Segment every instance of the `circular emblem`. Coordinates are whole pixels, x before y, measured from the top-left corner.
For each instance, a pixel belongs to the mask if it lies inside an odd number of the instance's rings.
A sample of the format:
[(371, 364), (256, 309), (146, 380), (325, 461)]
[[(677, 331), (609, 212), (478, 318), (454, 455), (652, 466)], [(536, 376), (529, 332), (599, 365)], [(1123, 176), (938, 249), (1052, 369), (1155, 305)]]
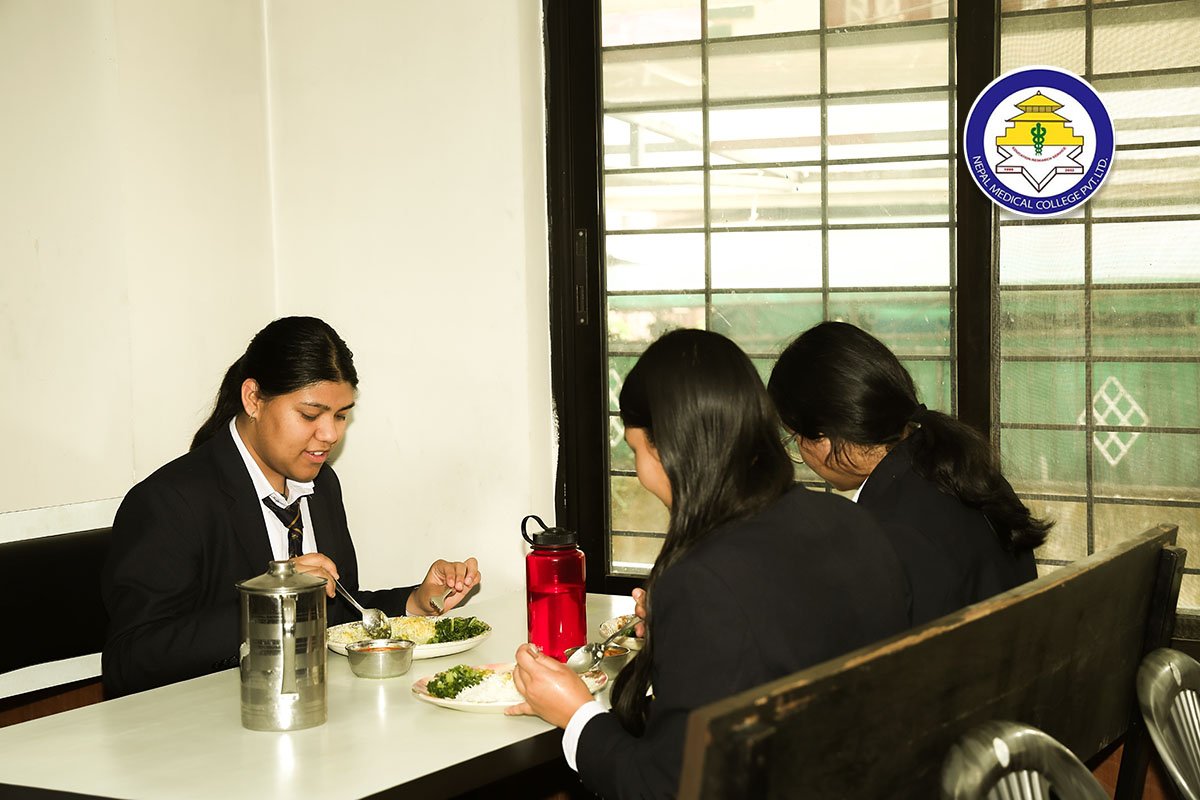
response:
[(997, 205), (1021, 215), (1041, 217), (1063, 214), (1090, 200), (1113, 168), (1114, 138), (1112, 119), (1095, 90), (1083, 79), (1055, 67), (1039, 66), (1010, 71), (991, 82), (977, 98), (968, 113), (964, 134), (964, 157), (976, 185)]

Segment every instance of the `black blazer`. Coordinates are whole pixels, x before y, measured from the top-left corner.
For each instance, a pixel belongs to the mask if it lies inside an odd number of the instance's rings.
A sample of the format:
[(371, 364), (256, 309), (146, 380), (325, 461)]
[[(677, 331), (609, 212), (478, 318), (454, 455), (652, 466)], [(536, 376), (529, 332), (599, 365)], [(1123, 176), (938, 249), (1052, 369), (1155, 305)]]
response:
[(966, 505), (914, 471), (909, 445), (902, 441), (885, 457), (870, 474), (858, 499), (859, 504), (870, 511), (893, 537), (894, 547), (908, 571), (913, 594), (913, 625), (919, 625), (1038, 577), (1032, 550), (1009, 551), (1005, 549), (983, 512)]
[(687, 714), (692, 709), (789, 674), (902, 631), (908, 626), (907, 585), (904, 571), (886, 536), (867, 513), (842, 497), (796, 488), (755, 517), (723, 525), (663, 573), (653, 589), (652, 634), (654, 641), (652, 683), (655, 694), (645, 733), (638, 739), (625, 731), (612, 713), (598, 715), (584, 726), (576, 752), (580, 775), (588, 788), (607, 798), (670, 797), (677, 792)]
[[(109, 696), (126, 694), (236, 666), (239, 643), (239, 594), (234, 584), (264, 573), (273, 557), (260, 503), (248, 472), (228, 429), (222, 428), (211, 440), (164, 466), (131, 489), (118, 509), (112, 530), (111, 549), (102, 574), (102, 594), (111, 621), (102, 657), (103, 683)], [(352, 593), (358, 590), (357, 564), (337, 476), (328, 465), (318, 473), (308, 505), (319, 550), (338, 565), (340, 580)], [(410, 588), (359, 593), (364, 603), (397, 615), (403, 612)], [(327, 604), (329, 624), (359, 619), (357, 613), (338, 597)]]

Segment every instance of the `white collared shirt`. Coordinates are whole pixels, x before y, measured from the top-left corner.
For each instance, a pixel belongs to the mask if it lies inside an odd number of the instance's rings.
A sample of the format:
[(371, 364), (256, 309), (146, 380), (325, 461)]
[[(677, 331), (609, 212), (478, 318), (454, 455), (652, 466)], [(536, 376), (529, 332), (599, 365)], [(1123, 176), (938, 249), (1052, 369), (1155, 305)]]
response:
[(866, 483), (869, 478), (869, 474), (860, 485), (851, 498), (852, 502), (857, 503), (864, 488)]
[(314, 494), (314, 482), (297, 482), (286, 478), (287, 497), (283, 497), (272, 487), (259, 466), (247, 449), (236, 427), (236, 417), (229, 422), (229, 430), (255, 487), (274, 559), (279, 561), (288, 559), (287, 526), (261, 502), (266, 497), (278, 507), (285, 508), (300, 497), (303, 529), (303, 553), (317, 552), (315, 534), (309, 512), (307, 496)]

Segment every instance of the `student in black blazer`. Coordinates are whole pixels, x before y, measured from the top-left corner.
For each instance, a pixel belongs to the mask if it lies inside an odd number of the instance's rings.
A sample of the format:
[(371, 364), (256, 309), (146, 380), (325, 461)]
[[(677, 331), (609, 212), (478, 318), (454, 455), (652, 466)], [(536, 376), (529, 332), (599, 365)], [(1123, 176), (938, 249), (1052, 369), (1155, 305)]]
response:
[(512, 714), (534, 713), (564, 729), (564, 755), (589, 789), (605, 797), (670, 797), (677, 791), (687, 714), (694, 708), (804, 668), (902, 631), (908, 625), (906, 577), (888, 539), (867, 513), (840, 497), (793, 487), (793, 471), (778, 437), (778, 421), (761, 381), (749, 359), (729, 339), (706, 331), (684, 330), (668, 333), (649, 347), (626, 378), (620, 397), (620, 411), (640, 482), (670, 508), (669, 529), (638, 608), (646, 614), (645, 647), (620, 673), (613, 690), (613, 713), (606, 712), (569, 668), (526, 644), (518, 649), (514, 679), (526, 702), (509, 710)]
[(858, 490), (857, 503), (871, 511), (888, 530), (910, 576), (913, 594), (913, 624), (921, 624), (1037, 577), (1032, 550), (1043, 543), (1052, 523), (1034, 517), (1000, 472), (997, 456), (987, 442), (969, 426), (919, 403), (911, 376), (891, 351), (874, 337), (848, 323), (824, 322), (803, 333), (785, 349), (772, 372), (768, 389), (804, 463), (840, 491)]
[[(320, 319), (292, 317), (274, 321), (255, 336), (244, 355), (225, 374), (212, 415), (196, 434), (190, 452), (164, 466), (130, 490), (120, 506), (113, 525), (111, 551), (102, 574), (102, 589), (111, 624), (102, 657), (103, 680), (109, 697), (139, 691), (237, 665), (239, 610), (237, 583), (262, 574), (272, 559), (292, 558), (300, 571), (337, 579), (363, 603), (391, 614), (435, 614), (430, 599), (452, 589), (444, 604), (447, 609), (457, 605), (480, 579), (476, 563), (436, 561), (419, 586), (373, 592), (359, 592), (356, 552), (350, 536), (338, 477), (325, 463), (331, 448), (342, 438), (358, 381), (351, 353), (335, 331)], [(340, 597), (328, 605), (331, 624), (360, 618)], [(331, 579), (326, 592), (335, 597)]]

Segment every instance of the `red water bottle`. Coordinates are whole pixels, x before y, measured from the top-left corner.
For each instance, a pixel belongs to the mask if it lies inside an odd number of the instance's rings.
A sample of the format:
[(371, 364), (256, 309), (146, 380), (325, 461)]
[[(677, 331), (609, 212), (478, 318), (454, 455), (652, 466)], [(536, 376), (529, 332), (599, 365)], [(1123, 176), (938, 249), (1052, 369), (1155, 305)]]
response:
[[(532, 548), (526, 557), (527, 606), (529, 641), (560, 661), (565, 661), (564, 650), (586, 643), (585, 555), (578, 547), (578, 537), (575, 532), (560, 528), (548, 528), (537, 515), (530, 515), (521, 520), (522, 535)], [(526, 528), (530, 520), (536, 521), (543, 530), (530, 534)]]

